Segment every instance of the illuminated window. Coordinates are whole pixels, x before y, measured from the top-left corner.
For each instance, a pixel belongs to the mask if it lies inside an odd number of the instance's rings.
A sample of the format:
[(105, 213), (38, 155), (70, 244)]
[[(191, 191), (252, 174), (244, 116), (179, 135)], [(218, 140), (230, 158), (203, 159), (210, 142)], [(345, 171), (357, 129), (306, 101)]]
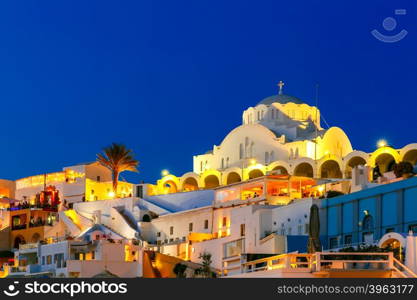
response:
[(222, 225), (224, 228), (227, 224), (227, 217), (223, 217), (222, 224)]
[(52, 264), (52, 255), (48, 255), (46, 259), (46, 264), (48, 265)]

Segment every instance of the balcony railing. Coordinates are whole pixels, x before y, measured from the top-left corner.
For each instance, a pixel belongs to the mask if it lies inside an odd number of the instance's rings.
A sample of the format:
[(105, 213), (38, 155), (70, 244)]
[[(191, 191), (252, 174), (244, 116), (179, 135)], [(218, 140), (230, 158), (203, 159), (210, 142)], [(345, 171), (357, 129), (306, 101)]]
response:
[(313, 254), (284, 254), (246, 262), (242, 259), (241, 266), (241, 273), (246, 273), (264, 271), (276, 270), (280, 269), (287, 272), (294, 270), (304, 271), (308, 273), (335, 270), (354, 271), (361, 270), (384, 270), (396, 272), (397, 277), (417, 278), (416, 274), (401, 263), (395, 259), (392, 252), (382, 253), (371, 253), (365, 252), (361, 253), (349, 252), (318, 252)]

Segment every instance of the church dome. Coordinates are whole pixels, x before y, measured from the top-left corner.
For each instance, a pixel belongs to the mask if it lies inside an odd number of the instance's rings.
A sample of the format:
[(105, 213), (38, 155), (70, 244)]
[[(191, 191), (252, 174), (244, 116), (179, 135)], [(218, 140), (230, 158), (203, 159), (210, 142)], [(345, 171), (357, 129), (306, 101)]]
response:
[(281, 94), (277, 94), (279, 95), (275, 95), (265, 98), (256, 105), (258, 105), (262, 104), (266, 105), (270, 105), (273, 103), (277, 102), (282, 104), (286, 104), (291, 102), (297, 104), (303, 104), (304, 102), (297, 98), (289, 95)]

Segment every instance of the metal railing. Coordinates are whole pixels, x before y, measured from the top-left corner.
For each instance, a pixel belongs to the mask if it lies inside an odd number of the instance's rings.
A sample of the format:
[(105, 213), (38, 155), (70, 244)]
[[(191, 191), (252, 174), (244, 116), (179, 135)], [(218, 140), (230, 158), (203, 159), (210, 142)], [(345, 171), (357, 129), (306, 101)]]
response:
[[(253, 272), (274, 270), (281, 269), (285, 271), (298, 270), (308, 272), (315, 272), (335, 270), (353, 271), (362, 270), (380, 270), (393, 271), (397, 277), (410, 278), (417, 278), (417, 274), (404, 265), (394, 257), (392, 252), (383, 253), (373, 252), (319, 252), (312, 254), (283, 254), (255, 260), (249, 262), (241, 260), (241, 273), (249, 273)], [(236, 269), (235, 264), (232, 269)]]

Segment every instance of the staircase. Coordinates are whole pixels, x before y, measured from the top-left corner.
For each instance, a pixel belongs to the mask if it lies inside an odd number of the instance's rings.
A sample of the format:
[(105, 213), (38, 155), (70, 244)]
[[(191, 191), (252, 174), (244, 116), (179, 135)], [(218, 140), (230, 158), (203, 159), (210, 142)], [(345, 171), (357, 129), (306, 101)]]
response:
[(396, 277), (401, 278), (417, 278), (417, 274), (416, 274), (410, 269), (395, 258), (393, 258), (393, 266), (392, 266), (394, 273), (393, 275)]

